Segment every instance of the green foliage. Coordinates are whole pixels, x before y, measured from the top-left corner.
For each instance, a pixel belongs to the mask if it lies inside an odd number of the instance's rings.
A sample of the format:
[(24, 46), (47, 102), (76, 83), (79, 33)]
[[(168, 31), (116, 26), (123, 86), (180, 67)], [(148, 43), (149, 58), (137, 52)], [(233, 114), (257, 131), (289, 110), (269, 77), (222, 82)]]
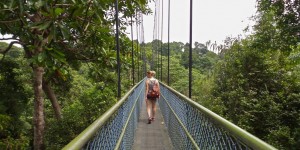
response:
[[(201, 73), (205, 74), (212, 71), (213, 69), (213, 67), (217, 61), (218, 61), (219, 57), (218, 55), (210, 51), (209, 52), (206, 45), (196, 42), (195, 43), (195, 48), (192, 49), (192, 57), (193, 63), (192, 67), (196, 69), (201, 71)], [(189, 64), (189, 45), (187, 42), (184, 47), (184, 51), (181, 56), (181, 60), (180, 63), (186, 68), (188, 68)]]
[[(212, 103), (217, 102), (218, 105), (223, 107), (219, 109), (221, 114), (231, 121), (274, 146), (280, 149), (297, 149), (299, 146), (299, 117), (300, 92), (299, 63), (298, 59), (299, 49), (299, 16), (299, 1), (274, 1), (260, 0), (258, 3), (258, 14), (256, 18), (257, 23), (254, 28), (255, 33), (247, 39), (240, 42), (236, 42), (225, 51), (223, 51), (224, 58), (217, 66), (212, 79), (207, 79), (209, 83), (213, 83), (212, 88), (204, 88), (212, 93), (211, 97), (209, 94), (198, 101), (208, 105), (205, 98), (211, 99)], [(201, 84), (207, 86), (206, 81)]]
[[(109, 79), (104, 82), (101, 81), (93, 82), (98, 79), (96, 78), (89, 73), (89, 69), (93, 70), (95, 68), (90, 68), (85, 64), (78, 70), (80, 71), (71, 70), (72, 78), (70, 85), (70, 89), (62, 93), (58, 92), (58, 97), (61, 101), (62, 105), (63, 118), (61, 121), (57, 121), (54, 117), (53, 111), (51, 111), (51, 106), (47, 104), (47, 114), (51, 118), (47, 119), (48, 129), (46, 133), (46, 145), (47, 149), (60, 149), (73, 139), (114, 104), (115, 104), (116, 100), (115, 82), (109, 83)], [(103, 75), (108, 76), (107, 72), (103, 72)], [(112, 79), (115, 77), (111, 77)]]
[(266, 0), (258, 0), (258, 13), (259, 13), (256, 17), (257, 24), (255, 26), (255, 40), (254, 44), (261, 48), (264, 50), (280, 50), (288, 55), (290, 53), (293, 47), (297, 46), (300, 40), (299, 34), (300, 28), (300, 21), (299, 17), (300, 7), (300, 3), (298, 0), (292, 1), (276, 0), (272, 1)]
[[(58, 94), (56, 96), (62, 105), (63, 111), (73, 104), (73, 99), (78, 104), (87, 104), (82, 109), (95, 116), (79, 124), (73, 124), (79, 128), (69, 128), (76, 134), (89, 123), (106, 110), (115, 100), (114, 95), (116, 87), (116, 75), (114, 75), (116, 64), (116, 55), (113, 30), (115, 22), (114, 15), (114, 1), (101, 1), (97, 0), (87, 1), (62, 0), (54, 1), (50, 0), (40, 1), (33, 0), (25, 1), (4, 0), (0, 2), (0, 31), (2, 35), (8, 34), (13, 36), (10, 39), (22, 44), (25, 58), (23, 64), (14, 67), (22, 71), (27, 70), (25, 67), (43, 67), (44, 71), (43, 80), (48, 82)], [(129, 39), (124, 38), (125, 26), (129, 23), (128, 19), (135, 15), (135, 11), (138, 10), (145, 14), (150, 13), (150, 10), (146, 7), (149, 1), (143, 0), (134, 0), (132, 1), (119, 1), (119, 13), (123, 15), (120, 17), (121, 33), (121, 55), (127, 56), (129, 48)], [(83, 85), (75, 84), (81, 91), (74, 92), (71, 81), (78, 81), (73, 73), (81, 67), (82, 63), (90, 65), (91, 71), (84, 69), (91, 74), (84, 78), (90, 82), (97, 81), (96, 85), (89, 85), (90, 83), (83, 82)], [(22, 88), (18, 89), (18, 82), (12, 77), (14, 81), (10, 80), (1, 74), (0, 79), (4, 82), (14, 82), (9, 84), (9, 87), (16, 88), (21, 92), (14, 95), (10, 91), (5, 91), (4, 95), (0, 95), (0, 98), (7, 97), (14, 97), (16, 101), (20, 101), (22, 98), (27, 99), (34, 94), (22, 96)], [(47, 127), (46, 134), (48, 135), (55, 132), (57, 137), (61, 136), (60, 132), (56, 132), (55, 127), (57, 122), (53, 121), (53, 113), (51, 109), (49, 101), (45, 101), (45, 105), (48, 118), (46, 122), (50, 123)], [(121, 74), (127, 74), (129, 57), (122, 57), (123, 68), (121, 68), (126, 70)], [(63, 145), (51, 145), (51, 140), (56, 138), (46, 138), (46, 146), (58, 148)], [(57, 143), (65, 143), (71, 140), (69, 136), (68, 138), (58, 138)], [(6, 51), (7, 45), (0, 49), (2, 60), (7, 53)], [(44, 128), (43, 124), (36, 122), (35, 123), (42, 131)], [(89, 106), (95, 106), (90, 103), (99, 103), (94, 108), (88, 109)], [(82, 114), (77, 113), (76, 119), (80, 118)], [(43, 122), (44, 119), (35, 119), (33, 120)], [(43, 114), (43, 111), (34, 110), (38, 113)], [(30, 77), (26, 76), (27, 81), (31, 81)], [(36, 145), (43, 145), (43, 143), (33, 143)], [(76, 121), (67, 117), (66, 120)], [(44, 93), (34, 93), (41, 96)], [(32, 111), (32, 108), (23, 108)], [(124, 82), (126, 88), (129, 84)], [(38, 99), (43, 101), (43, 96)], [(27, 83), (25, 80), (19, 83)], [(14, 71), (6, 71), (11, 73)], [(82, 102), (86, 100), (90, 102)], [(39, 110), (43, 110), (42, 106)], [(102, 86), (105, 89), (101, 90)]]
[[(13, 47), (6, 53), (2, 52), (7, 48), (8, 44), (0, 43), (0, 87), (0, 149), (31, 149), (32, 135), (31, 115), (33, 111), (33, 98), (29, 64), (41, 66), (45, 68), (44, 78), (51, 84), (62, 107), (63, 119), (59, 121), (55, 119), (49, 99), (45, 99), (46, 125), (45, 142), (47, 149), (60, 149), (100, 116), (116, 102), (117, 85), (115, 39), (113, 32), (114, 28), (113, 1), (76, 1), (72, 0), (58, 1), (21, 1), (5, 0), (0, 3), (0, 34), (13, 34), (12, 39), (23, 45), (24, 49)], [(300, 141), (300, 105), (299, 26), (299, 1), (276, 1), (259, 0), (258, 7), (257, 23), (254, 28), (255, 34), (240, 42), (226, 39), (227, 44), (217, 48), (223, 53), (218, 55), (208, 50), (207, 45), (195, 42), (193, 50), (192, 97), (196, 101), (271, 144), (280, 149), (298, 149)], [(157, 40), (148, 43), (134, 44), (134, 56), (131, 55), (131, 42), (124, 33), (125, 26), (129, 23), (128, 18), (134, 16), (136, 8), (146, 14), (150, 12), (147, 7), (148, 1), (144, 0), (120, 1), (119, 6), (121, 17), (121, 35), (120, 40), (122, 69), (121, 67), (122, 94), (132, 87), (131, 58), (134, 57), (135, 71), (135, 81), (137, 82), (145, 76), (145, 71), (149, 68), (157, 72), (157, 79), (162, 73), (162, 81), (167, 82), (167, 64), (168, 44)], [(189, 45), (181, 42), (170, 42), (170, 86), (188, 96), (188, 79)], [(157, 59), (162, 57), (162, 65)]]
[[(28, 106), (31, 92), (30, 93), (31, 88), (29, 86), (28, 79), (30, 78), (28, 70), (21, 67), (22, 64), (24, 64), (24, 59), (20, 58), (23, 54), (20, 48), (14, 47), (6, 54), (6, 59), (0, 61), (0, 90), (1, 88), (0, 98), (0, 149), (20, 149), (29, 148), (29, 141), (31, 140), (29, 130), (31, 127), (29, 124), (30, 121), (27, 112), (31, 114), (28, 110)], [(4, 48), (8, 45), (5, 43), (1, 43), (2, 48)]]
[(252, 47), (251, 45), (252, 41), (248, 39), (234, 45), (225, 53), (225, 57), (218, 67), (215, 78), (215, 85), (212, 91), (214, 99), (221, 100), (221, 102), (224, 106), (223, 111), (225, 117), (244, 129), (261, 138), (276, 147), (287, 147), (291, 148), (296, 147), (294, 139), (298, 136), (299, 120), (300, 101), (299, 86), (299, 77), (295, 74), (300, 70), (290, 70), (288, 66), (290, 66), (289, 60), (279, 51), (263, 52)]

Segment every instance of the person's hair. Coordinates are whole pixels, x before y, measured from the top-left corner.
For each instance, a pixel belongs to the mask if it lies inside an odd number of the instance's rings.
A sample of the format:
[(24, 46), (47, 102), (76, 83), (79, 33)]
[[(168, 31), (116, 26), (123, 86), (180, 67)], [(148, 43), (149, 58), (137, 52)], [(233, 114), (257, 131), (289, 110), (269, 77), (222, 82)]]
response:
[(152, 71), (148, 70), (147, 73), (148, 74), (152, 74)]
[(156, 72), (155, 71), (151, 71), (152, 76), (155, 76)]

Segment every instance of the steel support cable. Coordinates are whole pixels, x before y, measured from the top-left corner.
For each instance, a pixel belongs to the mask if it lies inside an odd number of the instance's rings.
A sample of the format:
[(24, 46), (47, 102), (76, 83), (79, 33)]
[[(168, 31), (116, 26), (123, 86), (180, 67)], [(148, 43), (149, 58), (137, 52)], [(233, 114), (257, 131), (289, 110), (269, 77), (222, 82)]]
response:
[(159, 65), (159, 49), (160, 43), (159, 39), (160, 31), (160, 26), (159, 28), (160, 24), (160, 0), (157, 0), (158, 5), (157, 8), (157, 40), (156, 55), (157, 56), (156, 60), (157, 64), (156, 62), (156, 69), (158, 73)]
[(138, 26), (139, 28), (138, 24), (139, 20), (137, 10), (136, 11), (136, 27), (137, 41), (137, 61), (138, 65), (137, 63), (138, 67), (137, 69), (138, 71), (137, 72), (138, 80), (139, 82), (140, 78), (139, 71), (140, 73), (139, 66), (140, 68), (139, 60), (140, 62), (139, 57), (139, 37)]
[(140, 22), (139, 23), (139, 36), (140, 50), (139, 56), (141, 61), (140, 77), (142, 79), (144, 68), (144, 66), (143, 68), (145, 61), (144, 63), (143, 52), (143, 47), (142, 32), (142, 19), (140, 11), (138, 14)]
[(162, 82), (162, 69), (163, 65), (162, 62), (162, 57), (163, 43), (163, 0), (162, 1), (162, 9), (161, 10), (162, 14), (162, 18), (161, 21), (162, 19), (161, 24), (161, 53), (160, 53), (161, 55), (160, 70), (161, 68), (160, 73), (160, 79)]
[[(142, 58), (143, 56), (144, 68), (144, 76), (146, 73), (146, 59), (145, 44), (144, 33), (143, 18), (143, 14), (141, 13), (140, 17), (141, 15), (141, 33), (140, 31), (141, 35), (141, 41), (142, 45), (141, 46), (143, 49)], [(143, 75), (142, 73), (142, 77), (143, 79)]]
[(139, 23), (138, 34), (139, 32), (139, 36), (140, 50), (139, 57), (141, 61), (140, 77), (142, 80), (143, 76), (143, 73), (145, 69), (145, 59), (144, 55), (145, 55), (143, 43), (144, 43), (144, 37), (143, 16), (141, 12), (138, 12)]
[(156, 34), (157, 32), (156, 33), (157, 28), (156, 30), (157, 25), (156, 27), (157, 23), (156, 24), (157, 20), (157, 16), (156, 18), (157, 14), (157, 1), (155, 1), (155, 6), (154, 19), (153, 30), (153, 34), (152, 49), (152, 59), (150, 65), (150, 69), (152, 70), (154, 69), (153, 64), (154, 66), (154, 54), (155, 44)]
[(135, 71), (134, 73), (134, 66), (135, 68), (134, 63), (134, 48), (133, 33), (133, 24), (132, 15), (131, 18), (131, 34), (132, 48), (132, 54), (131, 52), (132, 60), (132, 84), (133, 86), (135, 82), (134, 78), (135, 76), (134, 75)]
[(118, 82), (118, 88), (117, 97), (119, 97), (120, 99), (121, 95), (121, 85), (120, 70), (121, 66), (120, 61), (120, 53), (119, 38), (119, 25), (118, 10), (118, 0), (115, 0), (115, 11), (116, 27), (116, 41), (117, 57), (117, 66)]
[(166, 74), (168, 74), (167, 79), (167, 84), (170, 85), (170, 72), (169, 74), (170, 66), (169, 68), (170, 61), (170, 57), (169, 59), (170, 55), (170, 0), (168, 2), (168, 55), (167, 53), (168, 57), (168, 65), (167, 69), (168, 73)]
[(189, 48), (189, 98), (191, 98), (192, 92), (192, 19), (193, 3), (192, 5), (193, 0), (190, 0), (190, 36), (189, 43), (190, 41)]

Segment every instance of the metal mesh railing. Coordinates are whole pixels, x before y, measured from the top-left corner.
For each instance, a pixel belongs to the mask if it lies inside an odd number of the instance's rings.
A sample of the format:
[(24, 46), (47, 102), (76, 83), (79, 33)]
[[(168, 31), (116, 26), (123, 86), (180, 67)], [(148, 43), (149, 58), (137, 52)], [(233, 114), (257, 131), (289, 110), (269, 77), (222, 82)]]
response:
[(259, 149), (276, 149), (271, 146), (238, 127), (200, 105), (194, 102), (188, 98), (169, 87), (161, 83), (161, 91), (162, 95), (159, 101), (159, 105), (170, 137), (172, 142), (175, 149), (188, 149), (227, 150), (236, 150)]
[(143, 80), (133, 88), (116, 104), (111, 108), (91, 125), (86, 129), (77, 137), (66, 146), (65, 145), (64, 149), (80, 149), (98, 150), (125, 149), (131, 149), (134, 139), (135, 129), (136, 129), (141, 107), (143, 101), (145, 91), (144, 80)]
[[(225, 150), (244, 150), (251, 149), (271, 150), (276, 149), (221, 117), (198, 104), (164, 84), (161, 82), (161, 97), (158, 102), (170, 137), (173, 144), (174, 149), (184, 149)], [(137, 126), (139, 116), (142, 103), (145, 95), (145, 80), (143, 80), (134, 87), (117, 103), (66, 146), (63, 149), (90, 149), (101, 150), (120, 149), (124, 150), (131, 149), (134, 139), (135, 130)]]

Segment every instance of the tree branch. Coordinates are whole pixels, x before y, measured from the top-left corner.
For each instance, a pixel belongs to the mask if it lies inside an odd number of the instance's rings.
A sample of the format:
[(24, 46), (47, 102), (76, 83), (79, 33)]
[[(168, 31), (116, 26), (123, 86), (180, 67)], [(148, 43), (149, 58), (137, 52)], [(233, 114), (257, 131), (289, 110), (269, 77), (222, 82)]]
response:
[(84, 20), (82, 26), (83, 30), (84, 28), (85, 22), (87, 21), (88, 11), (91, 5), (91, 2), (93, 1), (89, 0), (88, 3), (88, 7), (86, 9)]
[(8, 20), (0, 21), (0, 23), (11, 23), (19, 21), (21, 19), (16, 19), (14, 20)]
[(22, 43), (18, 41), (12, 41), (7, 48), (3, 50), (1, 49), (0, 48), (0, 53), (4, 55), (2, 59), (4, 59), (6, 53), (11, 49), (13, 45), (17, 43), (17, 44), (21, 44), (22, 46)]
[(0, 40), (18, 40), (20, 39), (10, 38), (0, 38)]
[(42, 87), (42, 88), (45, 93), (50, 100), (55, 113), (55, 117), (56, 115), (57, 120), (61, 120), (62, 119), (62, 115), (61, 108), (59, 104), (55, 94), (53, 90), (51, 88), (48, 82), (44, 79), (43, 78)]
[(55, 6), (64, 7), (68, 7), (74, 5), (72, 4), (55, 4)]

